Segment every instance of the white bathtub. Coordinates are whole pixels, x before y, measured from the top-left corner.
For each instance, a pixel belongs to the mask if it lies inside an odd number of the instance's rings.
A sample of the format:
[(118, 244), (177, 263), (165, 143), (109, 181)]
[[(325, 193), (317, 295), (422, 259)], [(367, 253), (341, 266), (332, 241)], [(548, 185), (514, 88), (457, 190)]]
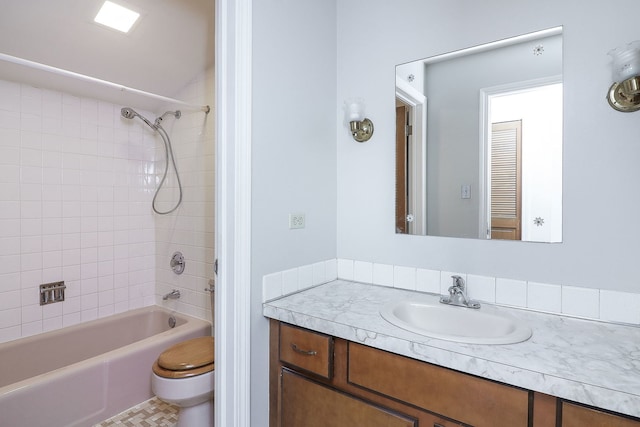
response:
[(177, 322), (175, 328), (169, 328), (170, 311), (154, 306), (132, 311), (38, 335), (0, 344), (0, 427), (86, 427), (102, 421), (153, 396), (150, 384), (152, 363), (161, 352), (174, 343), (187, 339), (211, 334), (211, 323), (181, 314), (173, 314)]

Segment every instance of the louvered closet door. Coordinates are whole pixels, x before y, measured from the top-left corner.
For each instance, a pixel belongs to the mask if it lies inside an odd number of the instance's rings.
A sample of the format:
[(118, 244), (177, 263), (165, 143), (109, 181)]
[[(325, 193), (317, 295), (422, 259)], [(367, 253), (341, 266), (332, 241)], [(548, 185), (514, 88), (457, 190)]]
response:
[(494, 123), (492, 127), (491, 152), (491, 239), (521, 240), (521, 196), (522, 132), (522, 120)]

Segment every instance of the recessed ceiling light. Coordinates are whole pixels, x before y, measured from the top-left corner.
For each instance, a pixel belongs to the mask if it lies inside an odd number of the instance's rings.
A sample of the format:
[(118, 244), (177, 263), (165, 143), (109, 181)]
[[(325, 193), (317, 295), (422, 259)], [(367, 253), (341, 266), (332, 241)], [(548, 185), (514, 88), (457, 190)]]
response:
[(105, 1), (105, 2), (96, 16), (94, 21), (100, 24), (104, 25), (122, 32), (127, 33), (140, 16), (140, 14), (129, 9), (109, 1)]

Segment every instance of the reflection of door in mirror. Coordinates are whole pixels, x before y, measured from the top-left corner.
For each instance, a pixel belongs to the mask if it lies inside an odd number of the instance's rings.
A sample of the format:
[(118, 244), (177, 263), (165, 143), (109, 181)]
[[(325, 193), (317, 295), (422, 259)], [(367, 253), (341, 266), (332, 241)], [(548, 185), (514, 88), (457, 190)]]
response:
[(510, 122), (492, 123), (491, 150), (491, 239), (516, 240), (521, 240), (521, 208), (522, 154), (522, 120), (515, 120)]
[(401, 101), (397, 100), (396, 111), (396, 233), (403, 234), (408, 234), (412, 218), (407, 216), (408, 214), (407, 180), (408, 170), (407, 160), (408, 130), (410, 129), (408, 121), (408, 106), (401, 103)]
[(403, 234), (415, 234), (422, 235), (426, 233), (426, 199), (426, 132), (427, 98), (421, 93), (404, 81), (397, 79), (396, 86), (396, 232)]
[(509, 84), (494, 88), (486, 88), (481, 91), (488, 107), (482, 112), (487, 129), (492, 129), (489, 141), (483, 143), (487, 145), (484, 169), (486, 174), (484, 181), (487, 189), (484, 212), (487, 219), (488, 238), (495, 239), (554, 242), (561, 241), (562, 189), (562, 84), (556, 77)]

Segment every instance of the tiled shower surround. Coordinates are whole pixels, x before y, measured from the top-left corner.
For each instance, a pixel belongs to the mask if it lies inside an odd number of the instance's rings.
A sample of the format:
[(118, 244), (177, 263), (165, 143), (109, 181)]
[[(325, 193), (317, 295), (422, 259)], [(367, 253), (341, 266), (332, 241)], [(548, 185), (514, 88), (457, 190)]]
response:
[[(156, 284), (163, 271), (156, 272), (156, 254), (162, 243), (178, 239), (194, 241), (179, 228), (157, 220), (150, 207), (159, 173), (163, 167), (164, 150), (158, 137), (140, 122), (120, 118), (120, 105), (18, 83), (0, 80), (0, 342), (59, 328), (139, 307), (154, 304), (164, 287)], [(212, 168), (213, 147), (207, 158), (202, 151), (188, 156), (189, 144), (181, 146), (171, 127), (167, 126), (176, 147), (179, 168), (200, 172), (198, 178), (187, 176), (187, 185), (192, 187), (184, 205), (172, 219), (188, 212), (189, 217), (209, 215), (209, 221), (213, 223), (212, 210), (193, 212), (212, 200), (212, 190), (194, 189), (205, 177), (204, 166)], [(67, 286), (65, 302), (39, 306), (38, 285), (63, 280)], [(184, 300), (170, 308), (206, 318), (205, 303), (208, 297), (203, 291), (194, 296), (186, 289)], [(187, 248), (194, 266), (207, 257), (213, 259), (211, 237)], [(186, 115), (182, 127), (175, 130), (176, 135), (193, 135), (196, 125), (190, 115)], [(194, 132), (202, 144), (208, 136), (200, 131)], [(199, 266), (189, 275), (204, 274), (205, 268)], [(206, 80), (203, 76), (195, 85), (203, 86)], [(191, 221), (192, 228), (205, 221)], [(155, 114), (139, 111), (152, 119)]]

